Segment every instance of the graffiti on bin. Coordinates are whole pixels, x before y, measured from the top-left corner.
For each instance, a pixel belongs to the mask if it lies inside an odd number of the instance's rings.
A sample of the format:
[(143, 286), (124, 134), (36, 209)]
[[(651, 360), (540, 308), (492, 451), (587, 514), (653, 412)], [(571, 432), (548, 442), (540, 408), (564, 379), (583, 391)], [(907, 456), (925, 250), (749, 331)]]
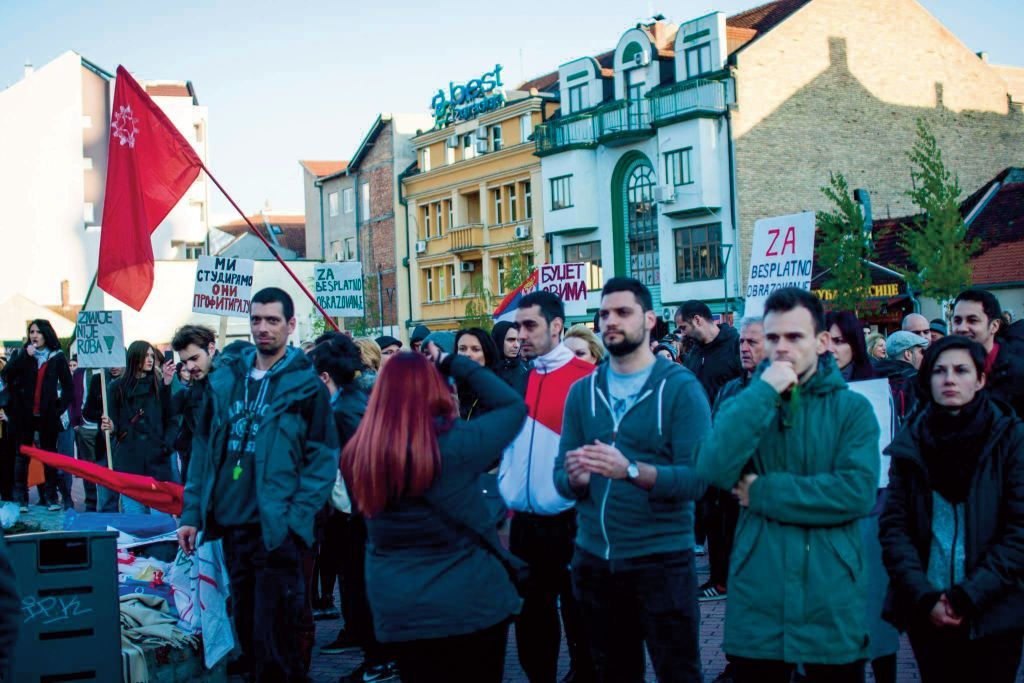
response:
[(69, 596), (49, 597), (38, 599), (34, 596), (23, 597), (21, 609), (26, 615), (22, 623), (27, 624), (36, 620), (40, 623), (46, 625), (68, 620), (92, 612), (92, 608), (82, 608), (78, 594)]

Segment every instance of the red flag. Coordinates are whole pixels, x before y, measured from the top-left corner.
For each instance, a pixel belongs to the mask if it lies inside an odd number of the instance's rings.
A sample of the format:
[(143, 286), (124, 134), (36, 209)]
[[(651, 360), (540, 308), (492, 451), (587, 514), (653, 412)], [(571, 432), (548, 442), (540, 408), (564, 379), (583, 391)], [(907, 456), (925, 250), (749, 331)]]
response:
[(119, 65), (112, 109), (107, 175), (102, 221), (97, 283), (103, 290), (137, 310), (141, 310), (153, 286), (154, 268), (151, 234), (182, 197), (198, 176), (202, 163), (190, 144), (156, 104), (123, 67)]
[(177, 516), (181, 514), (183, 502), (183, 486), (175, 483), (158, 481), (151, 477), (117, 472), (109, 469), (104, 465), (88, 462), (27, 446), (21, 446), (21, 453), (49, 466), (77, 475), (87, 480), (123, 494), (149, 507)]

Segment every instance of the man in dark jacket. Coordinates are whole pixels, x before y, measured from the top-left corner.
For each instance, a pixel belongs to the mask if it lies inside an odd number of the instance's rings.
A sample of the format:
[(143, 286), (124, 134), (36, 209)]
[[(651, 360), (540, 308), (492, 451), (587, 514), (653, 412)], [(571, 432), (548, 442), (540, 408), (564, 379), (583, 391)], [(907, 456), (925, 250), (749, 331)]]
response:
[(699, 627), (693, 545), (693, 503), (705, 490), (693, 467), (695, 448), (710, 427), (710, 412), (703, 398), (703, 390), (691, 372), (651, 353), (649, 339), (656, 322), (650, 291), (636, 279), (616, 277), (606, 283), (601, 295), (600, 326), (611, 361), (574, 384), (568, 395), (555, 472), (557, 492), (577, 500), (578, 530), (572, 567), (575, 592), (580, 603), (599, 681), (610, 683), (644, 680), (645, 645), (660, 683), (700, 681)]
[(1001, 307), (997, 298), (988, 290), (970, 289), (960, 293), (955, 300), (952, 321), (953, 334), (965, 336), (982, 344), (987, 354), (985, 369), (987, 390), (992, 397), (1009, 404), (1020, 417), (1024, 418), (1024, 356), (1020, 347), (1006, 340), (1001, 331), (1004, 324)]
[(764, 330), (769, 364), (762, 364), (746, 389), (720, 406), (711, 434), (700, 443), (696, 473), (720, 488), (733, 488), (741, 507), (731, 560), (723, 650), (732, 657), (735, 683), (788, 680), (798, 665), (803, 665), (808, 682), (863, 681), (868, 641), (866, 587), (860, 521), (874, 506), (879, 473), (879, 425), (866, 398), (849, 390), (832, 356), (826, 353), (829, 338), (820, 301), (806, 290), (789, 287), (773, 291), (764, 304)]
[(720, 325), (715, 322), (709, 308), (701, 301), (691, 300), (683, 303), (676, 311), (675, 322), (685, 335), (695, 342), (693, 349), (684, 357), (683, 364), (695, 374), (705, 390), (712, 409), (719, 390), (728, 382), (742, 375), (739, 351), (739, 336), (734, 328), (724, 324)]
[[(710, 571), (709, 580), (698, 589), (698, 598), (701, 602), (726, 598), (729, 563), (739, 512), (739, 507), (736, 498), (731, 491), (710, 487), (715, 496), (712, 512), (708, 519), (709, 530), (707, 534)], [(751, 317), (741, 321), (739, 342), (741, 363), (743, 374), (725, 384), (716, 396), (714, 416), (718, 415), (718, 409), (724, 401), (738, 394), (749, 385), (755, 370), (765, 358), (763, 322), (761, 318)]]
[(195, 552), (198, 530), (203, 529), (207, 538), (221, 537), (232, 589), (235, 623), (244, 662), (252, 665), (256, 680), (306, 681), (305, 663), (298, 639), (304, 616), (306, 588), (302, 567), (303, 553), (314, 543), (313, 518), (326, 502), (336, 479), (338, 464), (337, 432), (331, 414), (327, 390), (313, 372), (308, 357), (286, 344), (296, 325), (293, 302), (287, 293), (275, 287), (258, 291), (251, 302), (250, 324), (255, 346), (237, 342), (224, 351), (225, 360), (212, 375), (195, 434), (178, 537), (181, 548), (188, 553)]
[(915, 387), (917, 372), (923, 358), (924, 350), (930, 342), (922, 336), (911, 331), (899, 331), (891, 334), (886, 340), (887, 358), (875, 363), (875, 369), (879, 375), (888, 379), (893, 400), (894, 413), (897, 420), (897, 427), (901, 427), (914, 413), (917, 407), (917, 392)]
[(410, 350), (414, 352), (418, 352), (423, 342), (430, 334), (430, 329), (424, 325), (417, 325), (413, 330), (410, 336)]
[(193, 437), (200, 414), (202, 403), (208, 387), (209, 374), (213, 371), (216, 355), (215, 332), (208, 327), (197, 325), (186, 325), (176, 331), (171, 343), (172, 347), (189, 371), (190, 382), (187, 391), (176, 393), (172, 399), (172, 413), (175, 418), (179, 418), (180, 427), (171, 440), (171, 448), (178, 453), (181, 462), (180, 469), (182, 481), (187, 481), (187, 473), (191, 455)]
[(518, 327), (515, 322), (507, 321), (501, 321), (496, 323), (491, 333), (492, 338), (498, 351), (498, 359), (493, 369), (495, 373), (509, 385), (525, 397), (530, 371), (530, 364), (520, 356), (520, 345), (518, 335)]

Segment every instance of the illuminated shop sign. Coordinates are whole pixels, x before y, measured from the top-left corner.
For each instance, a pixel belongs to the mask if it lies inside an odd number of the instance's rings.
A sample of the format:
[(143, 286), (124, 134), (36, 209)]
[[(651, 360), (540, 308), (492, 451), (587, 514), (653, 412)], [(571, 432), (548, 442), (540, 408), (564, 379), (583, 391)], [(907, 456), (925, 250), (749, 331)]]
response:
[(431, 106), (434, 116), (436, 129), (458, 122), (471, 119), (479, 115), (499, 108), (505, 104), (505, 98), (501, 76), (502, 66), (496, 65), (494, 70), (460, 85), (449, 82), (448, 93), (440, 88), (432, 99)]

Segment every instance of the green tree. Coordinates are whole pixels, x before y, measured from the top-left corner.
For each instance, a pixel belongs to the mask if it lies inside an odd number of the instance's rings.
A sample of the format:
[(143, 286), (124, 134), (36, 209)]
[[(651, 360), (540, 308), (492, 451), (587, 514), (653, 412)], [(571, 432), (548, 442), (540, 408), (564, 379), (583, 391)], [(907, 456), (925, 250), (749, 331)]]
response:
[(832, 202), (833, 208), (829, 211), (820, 211), (815, 214), (819, 234), (816, 244), (818, 262), (828, 265), (825, 288), (835, 291), (835, 297), (828, 302), (834, 310), (849, 310), (860, 312), (869, 306), (867, 302), (871, 281), (868, 263), (872, 250), (870, 235), (865, 234), (864, 219), (860, 205), (851, 195), (847, 181), (841, 173), (829, 173), (829, 185), (821, 187), (821, 192)]
[(901, 270), (914, 290), (925, 296), (942, 301), (948, 300), (970, 285), (972, 278), (970, 258), (981, 247), (977, 240), (967, 240), (967, 229), (960, 211), (961, 189), (957, 177), (946, 168), (937, 140), (922, 119), (917, 120), (917, 139), (908, 156), (913, 166), (911, 173), (914, 189), (906, 193), (921, 212), (909, 229), (904, 229), (900, 236), (900, 245), (908, 253), (911, 269)]
[[(477, 327), (490, 331), (493, 326), (493, 310), (502, 299), (484, 286), (482, 276), (478, 275), (473, 277), (469, 286), (464, 289), (462, 296), (471, 298), (466, 307), (465, 316), (460, 322), (462, 329)], [(509, 291), (519, 286), (529, 275), (533, 268), (532, 253), (524, 247), (507, 254), (506, 268), (503, 276), (504, 282), (499, 284), (499, 288), (505, 291)]]

